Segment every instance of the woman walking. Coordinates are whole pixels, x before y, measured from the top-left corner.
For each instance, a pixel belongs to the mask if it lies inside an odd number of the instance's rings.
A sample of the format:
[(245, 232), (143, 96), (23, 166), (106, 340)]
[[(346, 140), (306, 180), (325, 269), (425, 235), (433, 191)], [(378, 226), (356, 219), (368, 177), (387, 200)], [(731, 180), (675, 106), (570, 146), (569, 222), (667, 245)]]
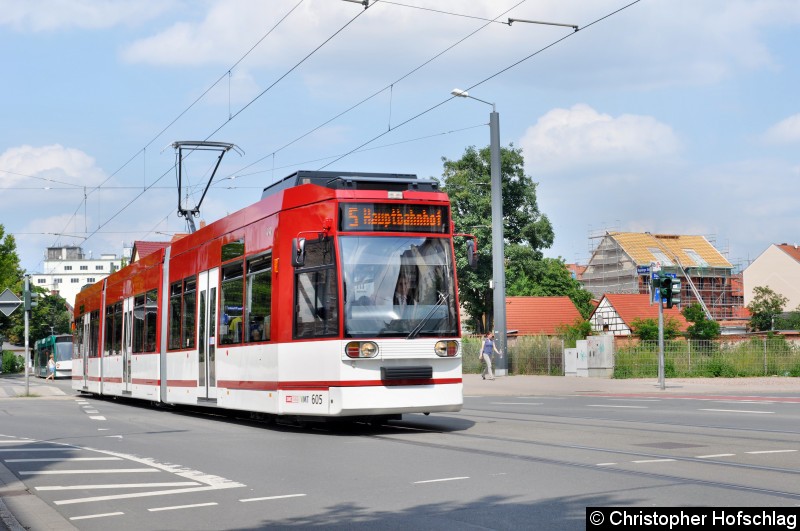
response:
[(491, 332), (486, 335), (480, 356), (484, 363), (482, 374), (482, 378), (485, 379), (494, 380), (494, 376), (492, 370), (492, 362), (491, 360), (493, 352), (499, 354), (494, 343), (494, 336)]

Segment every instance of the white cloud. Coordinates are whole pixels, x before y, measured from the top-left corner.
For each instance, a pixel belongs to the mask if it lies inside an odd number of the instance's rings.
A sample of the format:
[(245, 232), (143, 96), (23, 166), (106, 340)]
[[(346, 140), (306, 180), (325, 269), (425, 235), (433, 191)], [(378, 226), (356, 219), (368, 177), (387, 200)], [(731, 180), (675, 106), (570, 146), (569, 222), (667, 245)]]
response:
[(553, 109), (540, 118), (535, 125), (528, 128), (520, 141), (528, 165), (537, 169), (554, 171), (590, 165), (627, 163), (647, 161), (676, 154), (680, 148), (680, 142), (670, 127), (651, 117), (625, 114), (615, 117), (600, 113), (586, 104), (577, 104), (568, 109)]
[(765, 141), (772, 144), (791, 144), (800, 143), (800, 114), (796, 114), (785, 119), (768, 129), (764, 136)]
[(0, 12), (0, 26), (9, 26), (19, 31), (38, 33), (69, 29), (101, 29), (110, 28), (120, 25), (130, 25), (154, 18), (173, 8), (176, 3), (168, 0), (160, 0), (156, 2), (136, 2), (125, 0), (41, 0), (17, 2), (13, 1), (2, 2)]
[(57, 144), (47, 146), (37, 147), (26, 145), (10, 148), (0, 155), (0, 188), (12, 188), (22, 186), (54, 186), (65, 183), (80, 187), (99, 184), (104, 179), (104, 172), (95, 166), (95, 160), (85, 153), (77, 149), (64, 147)]

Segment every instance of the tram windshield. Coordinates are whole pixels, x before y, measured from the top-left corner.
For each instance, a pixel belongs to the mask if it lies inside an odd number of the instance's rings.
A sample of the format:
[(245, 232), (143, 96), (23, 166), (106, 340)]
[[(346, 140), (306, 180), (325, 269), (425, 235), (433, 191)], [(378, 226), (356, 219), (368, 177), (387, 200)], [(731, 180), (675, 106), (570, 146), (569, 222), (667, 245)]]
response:
[(457, 335), (457, 321), (454, 272), (454, 264), (448, 239), (419, 237), (380, 237), (344, 236), (339, 238), (345, 297), (345, 334), (350, 337), (382, 336), (387, 337), (448, 336)]
[(71, 342), (56, 342), (54, 346), (55, 353), (54, 357), (57, 362), (68, 361), (72, 359), (72, 348), (73, 346)]

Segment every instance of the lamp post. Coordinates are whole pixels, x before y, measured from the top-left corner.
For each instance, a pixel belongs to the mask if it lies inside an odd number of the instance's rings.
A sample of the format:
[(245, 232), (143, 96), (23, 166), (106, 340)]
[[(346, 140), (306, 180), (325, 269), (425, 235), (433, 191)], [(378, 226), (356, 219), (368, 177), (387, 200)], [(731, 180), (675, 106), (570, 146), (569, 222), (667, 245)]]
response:
[(496, 375), (502, 376), (507, 374), (508, 366), (506, 312), (506, 297), (504, 259), (504, 234), (502, 204), (502, 191), (501, 168), (499, 122), (499, 115), (496, 111), (494, 104), (469, 95), (467, 91), (455, 88), (450, 92), (453, 96), (473, 99), (492, 106), (492, 111), (490, 115), (490, 153), (492, 236), (493, 290), (494, 324), (496, 341), (502, 356), (496, 366)]

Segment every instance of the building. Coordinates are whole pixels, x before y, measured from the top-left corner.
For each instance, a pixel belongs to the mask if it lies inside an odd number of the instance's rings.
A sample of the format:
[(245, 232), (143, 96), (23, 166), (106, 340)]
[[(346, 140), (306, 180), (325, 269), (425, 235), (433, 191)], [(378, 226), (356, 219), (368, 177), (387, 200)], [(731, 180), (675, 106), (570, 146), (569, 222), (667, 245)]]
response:
[(772, 244), (743, 271), (744, 306), (748, 305), (754, 300), (754, 287), (767, 287), (788, 299), (784, 310), (791, 311), (800, 306), (800, 249), (797, 245), (783, 244)]
[(108, 276), (122, 266), (122, 259), (114, 254), (102, 254), (97, 258), (85, 255), (81, 247), (51, 247), (47, 249), (46, 258), (43, 263), (43, 272), (31, 274), (31, 285), (43, 288), (64, 298), (70, 306), (74, 306), (75, 297), (83, 286), (94, 283)]
[(606, 294), (649, 294), (652, 271), (651, 264), (658, 264), (662, 273), (674, 274), (681, 282), (681, 305), (685, 306), (699, 301), (713, 319), (720, 320), (738, 315), (742, 306), (742, 299), (734, 288), (732, 264), (703, 236), (616, 232), (606, 232), (593, 252), (581, 279), (582, 286), (598, 298)]
[[(650, 297), (646, 294), (607, 294), (601, 300), (598, 306), (589, 318), (593, 332), (600, 334), (619, 336), (632, 336), (632, 322), (637, 319), (651, 319), (658, 320), (658, 304), (650, 304)], [(676, 306), (670, 309), (664, 308), (663, 313), (665, 322), (669, 319), (674, 319), (678, 322), (680, 331), (685, 332), (689, 324)]]
[(507, 329), (516, 331), (516, 335), (541, 335), (554, 336), (559, 334), (558, 328), (564, 325), (573, 325), (576, 321), (581, 320), (581, 315), (569, 297), (565, 296), (537, 297), (512, 296), (506, 298)]

